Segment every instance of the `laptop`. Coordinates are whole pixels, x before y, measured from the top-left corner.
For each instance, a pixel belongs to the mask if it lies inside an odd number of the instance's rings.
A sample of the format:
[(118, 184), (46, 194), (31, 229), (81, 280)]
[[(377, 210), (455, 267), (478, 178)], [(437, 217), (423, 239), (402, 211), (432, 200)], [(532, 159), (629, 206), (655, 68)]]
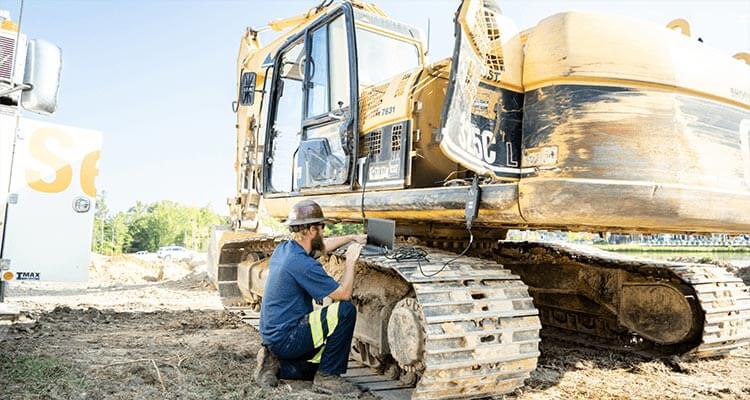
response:
[(367, 243), (362, 249), (360, 255), (363, 256), (377, 256), (386, 254), (386, 252), (394, 249), (395, 235), (395, 221), (386, 219), (370, 218), (367, 221)]

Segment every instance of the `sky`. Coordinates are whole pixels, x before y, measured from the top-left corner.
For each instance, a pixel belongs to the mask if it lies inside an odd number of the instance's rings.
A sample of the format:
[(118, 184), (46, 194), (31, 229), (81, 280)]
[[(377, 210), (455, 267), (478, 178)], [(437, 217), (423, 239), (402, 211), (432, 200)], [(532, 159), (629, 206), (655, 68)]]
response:
[[(226, 198), (234, 195), (235, 116), (230, 107), (236, 96), (235, 70), (239, 41), (247, 26), (261, 27), (271, 20), (301, 13), (316, 5), (316, 1), (142, 0), (26, 0), (21, 30), (31, 38), (45, 39), (58, 45), (64, 54), (58, 113), (50, 117), (31, 117), (58, 123), (103, 131), (104, 139), (96, 188), (105, 191), (109, 210), (125, 211), (138, 201), (171, 200), (194, 206), (209, 206), (222, 215), (228, 214)], [(564, 11), (586, 11), (635, 17), (663, 25), (676, 18), (687, 18), (693, 34), (728, 55), (750, 50), (750, 1), (529, 1), (497, 1), (505, 15), (513, 19), (520, 29), (531, 27), (545, 17)], [(453, 16), (459, 1), (430, 1), (386, 0), (375, 2), (392, 18), (422, 28), (426, 34), (428, 19), (431, 25), (430, 60), (437, 60), (450, 56), (453, 44)], [(14, 20), (18, 19), (19, 0), (0, 0), (0, 8), (10, 10)]]

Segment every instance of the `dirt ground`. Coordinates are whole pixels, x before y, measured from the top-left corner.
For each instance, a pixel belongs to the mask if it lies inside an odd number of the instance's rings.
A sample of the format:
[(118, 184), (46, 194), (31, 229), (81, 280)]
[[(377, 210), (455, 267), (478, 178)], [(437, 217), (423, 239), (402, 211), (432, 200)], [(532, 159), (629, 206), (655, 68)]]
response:
[(88, 284), (17, 282), (10, 288), (7, 300), (25, 310), (22, 323), (0, 326), (0, 399), (302, 399), (309, 400), (330, 398), (312, 391), (308, 382), (286, 382), (272, 390), (264, 390), (251, 381), (259, 344), (259, 334), (235, 316), (224, 311), (216, 293), (208, 282), (204, 265), (151, 262), (128, 256), (108, 258), (94, 255)]
[[(331, 397), (315, 393), (307, 382), (284, 382), (274, 390), (264, 390), (253, 383), (251, 378), (259, 343), (258, 333), (233, 315), (224, 311), (206, 276), (204, 265), (150, 262), (132, 257), (95, 257), (90, 268), (90, 281), (85, 284), (15, 282), (9, 289), (8, 302), (18, 304), (25, 311), (21, 323), (0, 325), (0, 399), (322, 399)], [(750, 348), (742, 348), (734, 357), (694, 362), (677, 359), (653, 360), (637, 356), (549, 341), (543, 341), (539, 366), (525, 386), (506, 398), (520, 400), (585, 398), (592, 399), (729, 399), (750, 398)], [(750, 270), (740, 270), (739, 275), (750, 278)], [(368, 393), (359, 398), (374, 399)]]

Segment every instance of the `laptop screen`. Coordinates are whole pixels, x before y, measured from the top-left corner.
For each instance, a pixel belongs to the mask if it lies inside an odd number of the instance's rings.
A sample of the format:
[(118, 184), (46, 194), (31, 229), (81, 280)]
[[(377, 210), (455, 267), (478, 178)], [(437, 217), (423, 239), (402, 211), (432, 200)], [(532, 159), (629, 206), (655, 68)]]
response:
[(367, 244), (379, 247), (385, 247), (392, 250), (394, 248), (395, 234), (395, 221), (386, 219), (369, 218), (367, 222)]

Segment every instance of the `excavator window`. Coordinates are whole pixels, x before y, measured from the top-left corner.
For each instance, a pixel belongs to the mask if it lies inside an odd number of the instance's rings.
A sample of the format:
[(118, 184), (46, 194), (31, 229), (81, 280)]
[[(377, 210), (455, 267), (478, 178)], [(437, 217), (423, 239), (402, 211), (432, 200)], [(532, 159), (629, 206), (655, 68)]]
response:
[(360, 87), (372, 86), (391, 79), (405, 72), (420, 67), (420, 56), (418, 47), (410, 42), (396, 39), (374, 31), (358, 26), (356, 33), (358, 64), (358, 80)]
[(309, 42), (310, 54), (306, 68), (309, 73), (307, 87), (307, 106), (306, 117), (310, 119), (332, 111), (337, 114), (349, 105), (350, 89), (348, 48), (347, 35), (344, 15), (340, 15), (327, 24), (314, 29), (310, 35)]
[(350, 78), (349, 73), (350, 63), (348, 51), (348, 41), (345, 21), (345, 17), (342, 15), (333, 20), (328, 26), (329, 34), (328, 40), (330, 55), (329, 74), (332, 78), (330, 84), (330, 109), (335, 111), (349, 107), (350, 97)]
[[(359, 104), (352, 101), (362, 96), (363, 92), (420, 67), (422, 58), (419, 35), (416, 30), (369, 13), (358, 11), (344, 4), (340, 9), (317, 20), (287, 41), (277, 54), (274, 62), (276, 73), (270, 86), (272, 91), (269, 108), (268, 140), (265, 147), (264, 190), (269, 194), (309, 193), (351, 190), (356, 159), (361, 156), (359, 128)], [(404, 154), (409, 152), (408, 121), (398, 121), (385, 129), (387, 149), (369, 167), (378, 173), (368, 174), (374, 185), (396, 184), (405, 179)], [(384, 108), (384, 112), (393, 112), (393, 106)], [(356, 70), (352, 65), (356, 57)]]
[(304, 69), (304, 41), (300, 40), (292, 45), (281, 55), (279, 79), (275, 81), (276, 86), (275, 113), (274, 119), (271, 125), (271, 147), (267, 161), (270, 172), (270, 188), (272, 192), (293, 192), (293, 180), (294, 160), (300, 141), (300, 122), (302, 118), (303, 85)]
[(327, 43), (328, 29), (328, 25), (323, 25), (312, 32), (310, 44), (310, 56), (307, 69), (309, 73), (307, 88), (307, 118), (322, 114), (329, 111), (329, 99), (328, 48)]

